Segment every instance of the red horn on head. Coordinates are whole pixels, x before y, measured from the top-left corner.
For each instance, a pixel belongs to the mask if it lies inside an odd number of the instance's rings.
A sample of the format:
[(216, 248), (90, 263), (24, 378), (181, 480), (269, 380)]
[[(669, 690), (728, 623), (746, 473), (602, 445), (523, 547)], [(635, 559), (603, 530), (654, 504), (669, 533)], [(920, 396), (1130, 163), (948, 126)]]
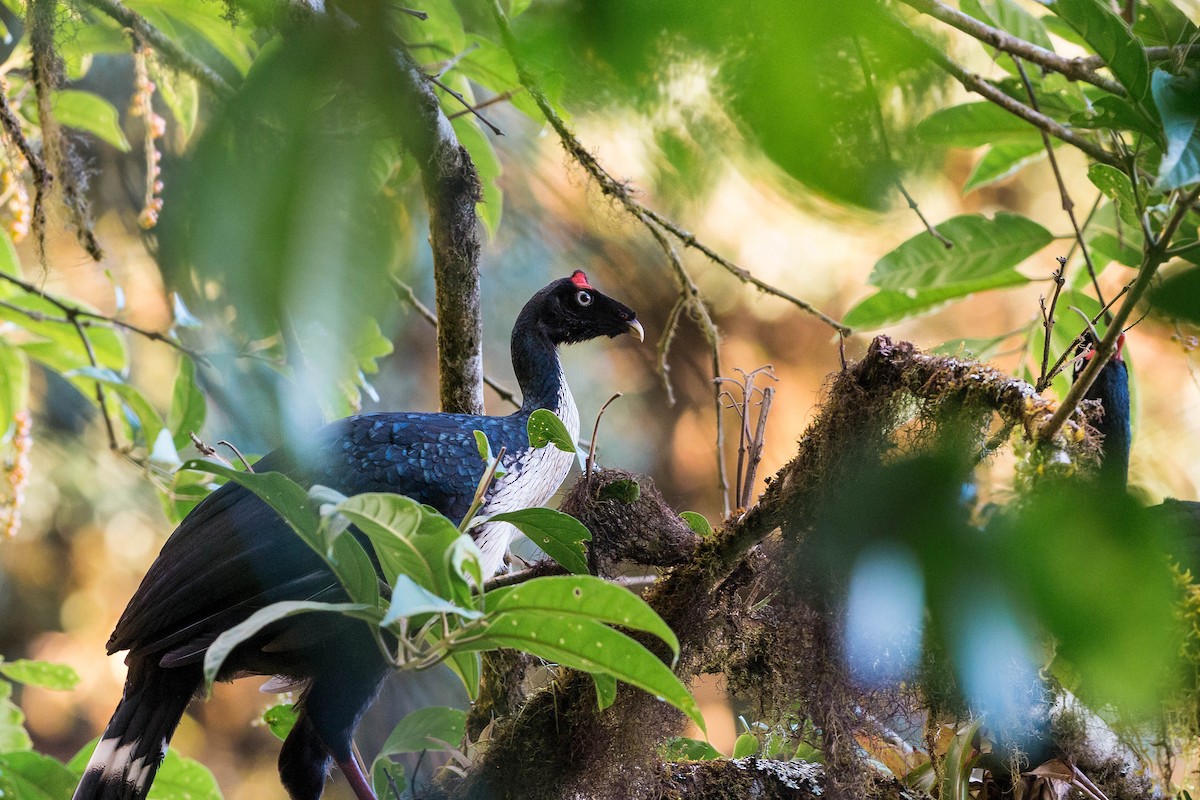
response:
[(570, 277), (573, 284), (582, 289), (590, 289), (594, 288), (589, 284), (586, 274), (581, 270), (575, 270)]

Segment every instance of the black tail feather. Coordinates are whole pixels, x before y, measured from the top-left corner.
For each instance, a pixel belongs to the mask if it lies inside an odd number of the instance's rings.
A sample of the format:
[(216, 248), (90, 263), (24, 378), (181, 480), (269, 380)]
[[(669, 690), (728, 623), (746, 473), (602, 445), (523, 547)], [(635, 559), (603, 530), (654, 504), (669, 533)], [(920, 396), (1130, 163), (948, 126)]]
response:
[(143, 800), (146, 796), (172, 736), (190, 700), (201, 683), (200, 668), (163, 669), (156, 663), (147, 664), (135, 661), (131, 665), (123, 696), (94, 751), (72, 800)]

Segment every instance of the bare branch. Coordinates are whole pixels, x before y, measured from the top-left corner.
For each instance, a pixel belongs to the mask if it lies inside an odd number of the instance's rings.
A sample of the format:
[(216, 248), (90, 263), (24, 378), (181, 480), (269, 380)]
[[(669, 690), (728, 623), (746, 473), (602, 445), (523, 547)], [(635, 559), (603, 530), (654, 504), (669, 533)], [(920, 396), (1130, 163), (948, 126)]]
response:
[(1044, 334), (1043, 350), (1039, 377), (1036, 384), (1038, 391), (1042, 391), (1048, 384), (1047, 376), (1053, 328), (1056, 322), (1054, 314), (1061, 292), (1065, 284), (1064, 274), (1067, 262), (1065, 257), (1058, 258), (1059, 266), (1053, 273), (1052, 278), (1055, 284), (1055, 289), (1049, 307), (1045, 307), (1044, 297), (1042, 303)]

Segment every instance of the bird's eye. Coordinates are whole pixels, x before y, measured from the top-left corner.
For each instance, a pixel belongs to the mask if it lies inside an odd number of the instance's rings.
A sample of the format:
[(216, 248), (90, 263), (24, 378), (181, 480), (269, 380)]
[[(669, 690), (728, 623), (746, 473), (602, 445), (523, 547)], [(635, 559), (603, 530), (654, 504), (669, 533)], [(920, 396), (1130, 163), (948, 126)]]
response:
[(593, 301), (593, 297), (591, 293), (585, 290), (579, 290), (576, 295), (576, 302), (581, 306), (585, 307), (591, 305)]

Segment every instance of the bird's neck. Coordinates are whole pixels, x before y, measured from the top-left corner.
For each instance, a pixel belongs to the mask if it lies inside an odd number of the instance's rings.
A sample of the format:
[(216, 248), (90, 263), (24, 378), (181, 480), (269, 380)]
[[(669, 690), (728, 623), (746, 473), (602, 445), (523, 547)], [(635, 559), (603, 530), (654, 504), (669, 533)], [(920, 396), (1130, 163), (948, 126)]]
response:
[(523, 396), (521, 412), (527, 414), (539, 408), (546, 408), (560, 415), (564, 403), (573, 403), (562, 369), (557, 347), (545, 334), (539, 331), (518, 326), (513, 333), (511, 350), (514, 372)]

